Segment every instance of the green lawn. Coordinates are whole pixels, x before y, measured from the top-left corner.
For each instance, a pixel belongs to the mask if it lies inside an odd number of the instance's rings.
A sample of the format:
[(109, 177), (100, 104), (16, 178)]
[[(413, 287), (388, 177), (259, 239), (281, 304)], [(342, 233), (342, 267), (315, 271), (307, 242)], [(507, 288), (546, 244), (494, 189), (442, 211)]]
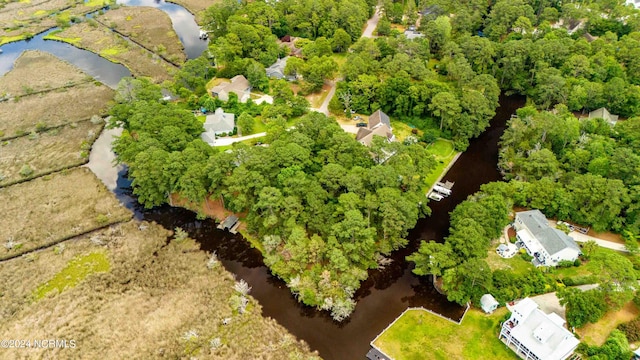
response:
[(435, 183), (449, 163), (452, 161), (456, 154), (451, 141), (443, 139), (438, 139), (427, 147), (427, 151), (435, 157), (436, 161), (436, 168), (425, 178), (425, 192)]
[(505, 270), (509, 270), (515, 274), (526, 274), (534, 269), (534, 265), (530, 261), (526, 261), (518, 254), (511, 258), (507, 259), (503, 258), (497, 254), (495, 250), (497, 247), (497, 245), (493, 244), (488, 252), (487, 262), (492, 270), (502, 269)]
[(56, 290), (59, 294), (67, 288), (74, 287), (92, 273), (105, 272), (109, 271), (110, 267), (110, 263), (107, 255), (103, 252), (96, 252), (83, 256), (79, 256), (72, 259), (65, 268), (55, 275), (52, 279), (38, 287), (34, 294), (36, 300), (42, 299), (48, 294)]
[[(392, 125), (393, 132), (397, 140), (401, 142), (405, 140), (408, 136), (412, 135), (412, 132), (413, 128), (412, 128), (404, 122), (392, 120), (391, 123), (391, 127)], [(415, 136), (419, 138), (419, 135)]]
[(487, 315), (478, 310), (470, 309), (466, 315), (461, 326), (422, 310), (409, 310), (374, 342), (377, 347), (396, 360), (445, 359), (463, 359), (467, 360), (480, 359), (515, 359), (519, 358), (498, 339), (500, 321), (507, 312), (506, 308), (501, 308), (491, 315)]

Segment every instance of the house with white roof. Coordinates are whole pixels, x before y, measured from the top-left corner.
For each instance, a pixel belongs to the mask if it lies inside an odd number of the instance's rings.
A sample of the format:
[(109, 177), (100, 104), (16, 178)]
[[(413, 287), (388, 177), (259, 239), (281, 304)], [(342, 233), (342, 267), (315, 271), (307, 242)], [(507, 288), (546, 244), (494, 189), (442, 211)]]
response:
[(575, 261), (581, 253), (580, 249), (574, 240), (563, 232), (557, 229), (550, 227), (546, 218), (538, 209), (516, 213), (513, 226), (516, 231), (517, 245), (523, 248), (534, 258), (532, 261), (535, 266), (555, 266), (561, 261)]
[(225, 113), (222, 108), (217, 108), (213, 114), (207, 115), (205, 123), (203, 125), (204, 131), (201, 135), (202, 140), (211, 145), (214, 144), (216, 136), (224, 133), (228, 134), (232, 133), (235, 127), (235, 115), (232, 113)]
[(485, 313), (491, 313), (497, 309), (499, 305), (498, 301), (490, 294), (485, 294), (480, 298), (481, 307)]
[(540, 310), (535, 302), (529, 298), (525, 298), (513, 306), (511, 317), (503, 323), (499, 337), (507, 346), (523, 359), (542, 360), (563, 360), (569, 358), (579, 344), (579, 340), (564, 327), (565, 320), (555, 313), (547, 314)]

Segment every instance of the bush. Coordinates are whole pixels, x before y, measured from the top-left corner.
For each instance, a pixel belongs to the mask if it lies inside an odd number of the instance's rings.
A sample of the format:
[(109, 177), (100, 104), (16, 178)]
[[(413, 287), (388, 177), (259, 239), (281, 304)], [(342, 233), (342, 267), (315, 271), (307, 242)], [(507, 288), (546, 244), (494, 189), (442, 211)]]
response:
[(29, 165), (25, 164), (26, 165), (23, 165), (19, 173), (22, 177), (28, 177), (32, 175), (33, 175), (34, 171), (33, 170)]
[(630, 342), (635, 342), (640, 340), (640, 318), (637, 318), (629, 322), (618, 325), (618, 329), (624, 333)]
[(521, 255), (522, 259), (528, 262), (532, 261), (533, 259), (534, 258), (530, 255), (525, 251), (521, 253)]
[(439, 138), (440, 132), (436, 129), (429, 129), (425, 130), (423, 135), (420, 140), (421, 141), (430, 144), (434, 142)]
[[(558, 263), (557, 267), (560, 268), (567, 268), (572, 267), (574, 266), (574, 262), (569, 260), (563, 260), (559, 262)], [(578, 264), (579, 266), (579, 263)]]

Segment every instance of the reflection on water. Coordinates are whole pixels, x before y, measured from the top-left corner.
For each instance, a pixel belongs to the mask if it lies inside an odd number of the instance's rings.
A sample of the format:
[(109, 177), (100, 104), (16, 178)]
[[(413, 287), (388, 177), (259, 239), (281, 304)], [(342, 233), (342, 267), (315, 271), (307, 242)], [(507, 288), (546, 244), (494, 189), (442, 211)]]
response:
[(118, 0), (116, 3), (129, 6), (147, 6), (160, 9), (169, 15), (172, 21), (173, 27), (184, 47), (188, 59), (192, 59), (201, 55), (208, 45), (208, 41), (199, 39), (199, 33), (200, 29), (195, 20), (194, 16), (184, 8), (178, 5), (160, 0)]
[(132, 75), (127, 68), (119, 64), (113, 63), (91, 52), (77, 48), (69, 44), (56, 41), (43, 40), (44, 36), (58, 28), (55, 28), (35, 36), (29, 40), (15, 42), (4, 45), (1, 48), (3, 52), (0, 56), (0, 77), (11, 70), (15, 61), (24, 50), (41, 50), (52, 54), (75, 65), (91, 76), (112, 88), (116, 87), (121, 78)]

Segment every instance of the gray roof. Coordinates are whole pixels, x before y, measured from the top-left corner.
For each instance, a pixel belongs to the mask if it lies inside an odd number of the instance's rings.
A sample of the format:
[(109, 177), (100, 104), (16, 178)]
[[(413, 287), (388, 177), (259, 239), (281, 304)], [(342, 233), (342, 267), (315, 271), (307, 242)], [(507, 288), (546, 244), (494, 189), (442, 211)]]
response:
[(284, 78), (285, 74), (284, 73), (287, 61), (289, 57), (288, 56), (281, 59), (279, 59), (273, 64), (267, 68), (265, 70), (268, 77), (273, 77), (279, 79), (280, 79)]
[(211, 131), (217, 133), (232, 132), (235, 126), (235, 115), (232, 113), (225, 113), (222, 108), (218, 108), (213, 114), (207, 115), (205, 123), (202, 125), (207, 132)]
[(368, 123), (368, 127), (369, 129), (373, 129), (380, 125), (381, 124), (387, 125), (387, 127), (391, 130), (390, 117), (380, 110), (378, 110), (372, 114), (369, 118)]
[(533, 210), (518, 212), (517, 215), (532, 234), (550, 255), (552, 255), (566, 248), (572, 248), (580, 251), (579, 247), (573, 239), (560, 230), (550, 227), (546, 218), (538, 209)]
[(413, 39), (420, 38), (424, 37), (424, 34), (414, 30), (406, 30), (404, 33), (407, 39), (411, 40)]
[(606, 108), (602, 107), (602, 108), (597, 109), (589, 113), (589, 119), (596, 118), (601, 118), (614, 125), (617, 121), (619, 117), (618, 115), (614, 115), (610, 113), (609, 112)]

